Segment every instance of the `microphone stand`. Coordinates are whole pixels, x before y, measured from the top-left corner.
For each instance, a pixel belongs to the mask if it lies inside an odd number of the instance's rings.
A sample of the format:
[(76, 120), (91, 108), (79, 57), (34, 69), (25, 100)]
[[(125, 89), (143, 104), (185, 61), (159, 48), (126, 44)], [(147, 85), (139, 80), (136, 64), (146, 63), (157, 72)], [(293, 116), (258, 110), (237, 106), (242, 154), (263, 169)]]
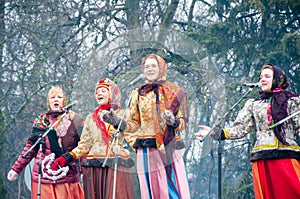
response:
[(50, 131), (54, 129), (55, 125), (67, 114), (68, 110), (69, 109), (64, 109), (64, 112), (60, 118), (61, 119), (56, 120), (50, 127), (47, 131), (42, 134), (40, 134), (40, 136), (36, 142), (22, 155), (23, 158), (27, 158), (26, 157), (29, 153), (30, 152), (39, 144), (40, 144), (39, 147), (40, 155), (39, 153), (38, 177), (38, 191), (37, 195), (38, 199), (40, 199), (41, 195), (41, 185), (42, 167), (42, 144), (45, 143), (45, 138)]
[[(116, 191), (116, 183), (117, 175), (118, 157), (118, 152), (119, 148), (118, 144), (120, 136), (120, 127), (122, 123), (123, 119), (124, 120), (127, 109), (126, 109), (123, 114), (121, 119), (118, 125), (118, 127), (115, 134), (113, 135), (113, 139), (110, 146), (106, 157), (102, 165), (102, 167), (105, 167), (109, 156), (115, 141), (115, 147), (116, 149), (114, 161), (114, 173), (113, 190), (113, 195), (112, 199), (115, 199)], [(131, 100), (131, 94), (130, 97), (126, 106), (126, 108), (128, 108)]]
[(281, 120), (268, 128), (271, 129), (272, 129), (278, 126), (286, 121), (291, 118), (299, 114), (300, 114), (300, 110), (296, 112)]
[[(213, 130), (220, 127), (222, 122), (225, 120), (225, 119), (238, 104), (252, 91), (252, 88), (249, 88), (247, 92), (243, 94), (241, 98), (221, 117), (223, 118), (218, 118), (217, 122), (214, 125), (208, 133), (201, 139), (199, 140), (202, 142), (210, 135), (212, 134)], [(220, 135), (218, 137), (218, 199), (221, 199), (222, 187), (221, 182), (222, 184), (221, 177), (222, 179), (222, 174), (221, 170), (222, 166), (222, 151), (223, 149), (221, 141), (221, 132)]]

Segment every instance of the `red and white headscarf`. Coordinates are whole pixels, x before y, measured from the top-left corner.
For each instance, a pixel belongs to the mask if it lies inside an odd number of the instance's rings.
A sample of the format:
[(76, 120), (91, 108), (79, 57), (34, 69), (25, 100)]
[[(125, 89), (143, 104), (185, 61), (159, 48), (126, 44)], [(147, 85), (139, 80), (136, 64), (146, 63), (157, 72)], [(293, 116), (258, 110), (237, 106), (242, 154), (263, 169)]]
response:
[(106, 129), (106, 124), (105, 126), (104, 120), (103, 122), (100, 116), (99, 118), (99, 112), (101, 112), (104, 110), (108, 110), (112, 109), (116, 110), (117, 109), (121, 109), (120, 104), (121, 98), (120, 91), (117, 85), (111, 80), (107, 78), (101, 78), (97, 83), (95, 89), (95, 94), (97, 90), (97, 89), (103, 87), (109, 90), (109, 100), (108, 104), (105, 105), (101, 105), (93, 111), (92, 116), (92, 117), (98, 128), (99, 128), (102, 135), (102, 138), (107, 145), (108, 143), (108, 133)]

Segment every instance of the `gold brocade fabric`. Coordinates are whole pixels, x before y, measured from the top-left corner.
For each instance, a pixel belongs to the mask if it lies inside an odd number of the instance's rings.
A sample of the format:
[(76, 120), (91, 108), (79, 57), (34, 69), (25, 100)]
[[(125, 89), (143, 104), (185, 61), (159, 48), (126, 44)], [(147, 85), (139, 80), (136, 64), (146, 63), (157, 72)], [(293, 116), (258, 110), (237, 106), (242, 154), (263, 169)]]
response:
[[(103, 135), (100, 130), (97, 126), (96, 122), (93, 120), (92, 113), (86, 117), (83, 130), (81, 135), (80, 142), (79, 142), (77, 147), (71, 151), (76, 155), (76, 158), (79, 158), (87, 154), (86, 159), (92, 158), (104, 158), (106, 157), (112, 142), (113, 138), (113, 136), (116, 132), (116, 131), (110, 124), (106, 123), (105, 122), (106, 131), (108, 132), (108, 143), (104, 142), (107, 138), (103, 138)], [(122, 148), (122, 143), (124, 138), (120, 138), (118, 144), (118, 153), (119, 157), (126, 158), (126, 159), (130, 158), (129, 153), (128, 151), (124, 150), (123, 146)], [(110, 150), (109, 158), (114, 158), (115, 156), (116, 151), (115, 147), (112, 147), (111, 152)], [(121, 117), (122, 113), (121, 109), (114, 112), (120, 117)]]
[(143, 93), (143, 95), (139, 95), (138, 90), (133, 91), (131, 98), (131, 103), (129, 109), (129, 114), (127, 118), (127, 127), (126, 131), (131, 132), (131, 133), (136, 132), (133, 136), (129, 134), (128, 139), (131, 144), (133, 139), (140, 138), (156, 138), (157, 149), (164, 150), (164, 142), (167, 130), (166, 122), (161, 117), (162, 113), (166, 110), (171, 110), (176, 118), (180, 119), (180, 123), (176, 130), (176, 139), (179, 139), (179, 132), (185, 129), (188, 123), (188, 111), (187, 100), (185, 92), (177, 85), (173, 83), (167, 81), (163, 81), (162, 85), (159, 85), (157, 89), (158, 93), (158, 100), (156, 91), (152, 90)]

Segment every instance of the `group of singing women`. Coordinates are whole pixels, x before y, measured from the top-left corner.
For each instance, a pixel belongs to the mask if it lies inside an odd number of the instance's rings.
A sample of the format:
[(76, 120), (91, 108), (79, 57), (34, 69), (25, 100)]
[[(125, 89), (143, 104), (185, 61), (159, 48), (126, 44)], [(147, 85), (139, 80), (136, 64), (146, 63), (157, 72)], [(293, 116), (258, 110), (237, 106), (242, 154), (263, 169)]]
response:
[[(86, 116), (85, 120), (73, 111), (62, 108), (68, 105), (67, 95), (60, 86), (52, 86), (48, 92), (47, 101), (48, 110), (36, 117), (33, 123), (31, 136), (27, 140), (25, 147), (9, 171), (7, 177), (11, 181), (16, 180), (18, 176), (34, 157), (31, 181), (31, 198), (64, 199), (128, 199), (135, 199), (132, 168), (136, 167), (141, 195), (141, 199), (187, 199), (191, 198), (187, 176), (183, 159), (181, 153), (185, 146), (179, 134), (188, 126), (188, 103), (185, 91), (177, 85), (166, 80), (168, 71), (166, 62), (162, 57), (156, 54), (147, 54), (142, 61), (142, 72), (145, 77), (145, 82), (131, 93), (129, 106), (126, 111), (120, 105), (121, 93), (116, 83), (107, 78), (103, 77), (96, 83), (94, 96), (99, 106)], [(260, 71), (259, 78), (261, 85), (260, 99), (249, 99), (239, 112), (232, 126), (219, 130), (202, 125), (199, 126), (199, 131), (195, 136), (206, 136), (208, 132), (216, 140), (232, 140), (242, 138), (255, 129), (256, 137), (254, 146), (250, 154), (249, 159), (252, 163), (254, 193), (256, 199), (279, 199), (286, 198), (293, 199), (300, 198), (300, 148), (295, 139), (300, 135), (300, 115), (298, 114), (272, 129), (268, 128), (300, 110), (300, 99), (299, 95), (286, 90), (289, 84), (286, 74), (282, 69), (271, 64), (264, 64)], [(124, 138), (136, 154), (135, 158), (131, 157), (130, 150), (123, 148)], [(43, 142), (29, 151), (32, 147), (43, 136)], [(80, 182), (82, 173), (82, 185)], [(116, 163), (116, 153), (118, 158)]]

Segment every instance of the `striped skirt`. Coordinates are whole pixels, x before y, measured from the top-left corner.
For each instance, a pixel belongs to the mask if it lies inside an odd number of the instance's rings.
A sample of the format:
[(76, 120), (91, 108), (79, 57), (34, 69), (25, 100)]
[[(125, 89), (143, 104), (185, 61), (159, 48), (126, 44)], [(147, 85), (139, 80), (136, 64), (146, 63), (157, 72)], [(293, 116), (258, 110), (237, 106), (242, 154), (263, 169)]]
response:
[(189, 199), (190, 195), (188, 183), (184, 164), (182, 156), (175, 157), (174, 152), (171, 157), (172, 161), (169, 161), (166, 165), (165, 157), (155, 148), (143, 148), (139, 147), (137, 151), (137, 171), (140, 183), (141, 197), (143, 199)]
[(255, 197), (257, 199), (300, 199), (300, 161), (293, 159), (280, 159), (278, 160), (261, 160), (253, 162), (252, 165), (253, 181)]

